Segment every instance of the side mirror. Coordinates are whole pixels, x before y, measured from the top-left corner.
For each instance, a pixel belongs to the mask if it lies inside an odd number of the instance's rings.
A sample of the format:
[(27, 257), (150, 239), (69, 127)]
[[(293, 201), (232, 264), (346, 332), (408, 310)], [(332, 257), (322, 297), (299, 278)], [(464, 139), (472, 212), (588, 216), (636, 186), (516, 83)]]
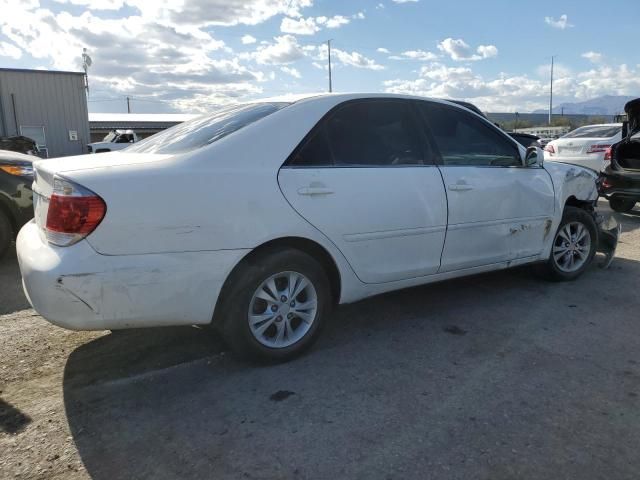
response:
[(525, 156), (525, 167), (532, 167), (536, 166), (541, 167), (543, 166), (544, 158), (544, 151), (539, 147), (531, 146), (527, 148)]

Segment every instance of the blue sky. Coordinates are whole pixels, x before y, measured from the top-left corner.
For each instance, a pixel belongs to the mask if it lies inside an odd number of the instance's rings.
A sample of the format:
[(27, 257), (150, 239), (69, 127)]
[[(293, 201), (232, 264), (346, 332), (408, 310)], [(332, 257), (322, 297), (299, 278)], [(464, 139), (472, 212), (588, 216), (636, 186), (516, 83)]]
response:
[(633, 42), (640, 22), (638, 3), (630, 0), (602, 1), (559, 2), (388, 0), (367, 1), (291, 0), (0, 0), (0, 11), (12, 13), (0, 17), (0, 67), (80, 70), (82, 49), (86, 47), (94, 62), (90, 70), (90, 110), (97, 112), (126, 111), (125, 96), (132, 97), (133, 112), (195, 112), (211, 110), (219, 104), (283, 94), (327, 90), (326, 40), (332, 39), (334, 90), (406, 93), (469, 100), (488, 111), (531, 111), (548, 105), (548, 66), (551, 55), (556, 55), (556, 101), (580, 101), (602, 95), (640, 95), (640, 57)]

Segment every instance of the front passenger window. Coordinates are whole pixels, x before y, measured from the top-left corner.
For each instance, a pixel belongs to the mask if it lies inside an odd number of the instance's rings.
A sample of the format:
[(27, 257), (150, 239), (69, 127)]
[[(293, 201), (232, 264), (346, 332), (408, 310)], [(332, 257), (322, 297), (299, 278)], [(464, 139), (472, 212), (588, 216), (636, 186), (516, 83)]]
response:
[(473, 166), (495, 166), (499, 167), (522, 166), (522, 162), (517, 147), (484, 122), (471, 114), (455, 107), (434, 103), (420, 102), (419, 108), (423, 112), (441, 155), (444, 165)]

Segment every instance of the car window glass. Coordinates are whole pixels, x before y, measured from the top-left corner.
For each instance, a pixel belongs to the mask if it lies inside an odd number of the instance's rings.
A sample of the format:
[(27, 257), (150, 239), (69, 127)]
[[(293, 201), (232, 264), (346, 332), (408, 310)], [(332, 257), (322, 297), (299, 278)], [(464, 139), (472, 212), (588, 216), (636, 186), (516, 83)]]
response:
[(126, 149), (126, 152), (168, 154), (175, 154), (187, 152), (210, 144), (242, 128), (267, 116), (288, 105), (287, 103), (257, 103), (237, 105), (221, 109), (214, 114), (206, 115), (170, 128), (132, 145)]
[(346, 166), (352, 165), (381, 166), (422, 164), (423, 160), (417, 127), (407, 103), (395, 101), (365, 101), (346, 105), (330, 116), (325, 125), (328, 142), (333, 155), (334, 164)]
[(321, 124), (316, 130), (310, 139), (304, 144), (302, 148), (297, 151), (292, 161), (292, 165), (309, 167), (314, 166), (325, 166), (332, 165), (332, 155), (328, 145), (324, 124)]
[(443, 165), (490, 166), (521, 166), (522, 162), (517, 147), (480, 119), (469, 113), (454, 107), (432, 103), (420, 102), (419, 107), (426, 119), (442, 158)]
[(561, 138), (609, 138), (614, 136), (621, 132), (622, 128), (621, 126), (586, 126), (578, 128), (571, 132), (565, 135)]

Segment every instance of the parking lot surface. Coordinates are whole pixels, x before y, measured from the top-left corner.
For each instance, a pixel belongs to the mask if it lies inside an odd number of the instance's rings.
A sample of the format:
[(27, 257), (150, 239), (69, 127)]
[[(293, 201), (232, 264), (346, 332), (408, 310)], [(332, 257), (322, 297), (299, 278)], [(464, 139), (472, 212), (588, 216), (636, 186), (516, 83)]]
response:
[(21, 292), (15, 253), (0, 261), (0, 478), (118, 479), (133, 478), (270, 478), (571, 479), (638, 479), (640, 462), (640, 210), (617, 216), (624, 230), (614, 265), (606, 271), (594, 266), (577, 282), (554, 284), (535, 279), (526, 268), (489, 274), (396, 292), (337, 309), (315, 348), (296, 362), (259, 368), (236, 360), (214, 335), (195, 327), (115, 332), (71, 332), (50, 325), (30, 309)]

